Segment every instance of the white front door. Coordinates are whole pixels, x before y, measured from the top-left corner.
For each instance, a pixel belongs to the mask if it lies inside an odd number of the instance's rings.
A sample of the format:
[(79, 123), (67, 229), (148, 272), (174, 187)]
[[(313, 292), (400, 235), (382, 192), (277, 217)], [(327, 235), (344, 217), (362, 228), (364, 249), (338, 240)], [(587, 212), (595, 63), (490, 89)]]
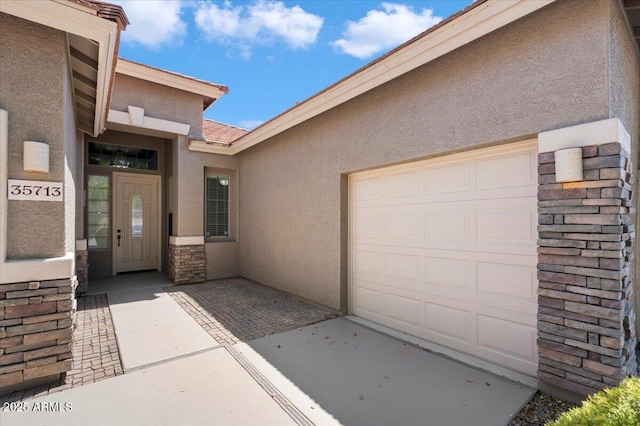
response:
[(159, 218), (160, 198), (160, 176), (125, 173), (114, 173), (114, 202), (114, 273), (158, 269)]
[(537, 310), (536, 246), (537, 142), (533, 141), (474, 151), (369, 171), (351, 175), (351, 280), (351, 313), (384, 325), (534, 376), (537, 370), (536, 320)]

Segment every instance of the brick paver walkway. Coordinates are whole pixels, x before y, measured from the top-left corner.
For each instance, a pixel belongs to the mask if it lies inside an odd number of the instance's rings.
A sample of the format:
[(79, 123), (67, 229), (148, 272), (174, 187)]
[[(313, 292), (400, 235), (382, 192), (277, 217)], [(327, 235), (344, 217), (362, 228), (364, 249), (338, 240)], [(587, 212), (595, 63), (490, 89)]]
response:
[(77, 299), (77, 311), (76, 328), (73, 334), (74, 339), (73, 348), (73, 361), (72, 370), (68, 372), (65, 379), (57, 383), (32, 388), (0, 397), (4, 401), (15, 401), (35, 396), (39, 396), (79, 386), (123, 374), (113, 325), (106, 294), (83, 296)]
[(294, 296), (256, 283), (243, 278), (233, 278), (213, 281), (201, 284), (165, 287), (166, 291), (220, 344), (233, 344), (254, 339), (276, 333), (290, 330), (335, 317), (332, 313), (302, 301)]

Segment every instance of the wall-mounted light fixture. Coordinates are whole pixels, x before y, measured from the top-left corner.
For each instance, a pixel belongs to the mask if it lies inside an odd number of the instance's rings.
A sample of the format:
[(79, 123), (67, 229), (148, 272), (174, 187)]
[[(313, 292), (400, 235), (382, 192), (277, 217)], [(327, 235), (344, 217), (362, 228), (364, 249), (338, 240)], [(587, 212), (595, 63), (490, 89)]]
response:
[(23, 146), (23, 170), (25, 171), (47, 173), (49, 172), (49, 146), (47, 143), (31, 141), (24, 141)]
[(583, 181), (582, 148), (569, 148), (555, 151), (555, 160), (556, 182), (560, 183), (563, 182), (568, 182)]

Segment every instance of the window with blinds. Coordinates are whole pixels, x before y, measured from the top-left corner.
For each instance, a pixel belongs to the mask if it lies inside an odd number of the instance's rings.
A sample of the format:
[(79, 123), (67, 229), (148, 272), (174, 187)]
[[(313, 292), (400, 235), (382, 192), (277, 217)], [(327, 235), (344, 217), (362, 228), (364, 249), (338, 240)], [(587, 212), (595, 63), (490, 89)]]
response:
[(229, 176), (208, 176), (206, 180), (206, 195), (205, 218), (205, 237), (229, 237)]

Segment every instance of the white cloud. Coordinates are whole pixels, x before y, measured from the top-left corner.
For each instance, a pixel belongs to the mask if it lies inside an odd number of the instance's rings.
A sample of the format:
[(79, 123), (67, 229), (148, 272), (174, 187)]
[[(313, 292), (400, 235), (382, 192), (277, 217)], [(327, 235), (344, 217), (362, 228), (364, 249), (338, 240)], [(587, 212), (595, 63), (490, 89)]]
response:
[(186, 34), (187, 24), (183, 21), (181, 16), (184, 2), (177, 0), (148, 0), (144, 1), (128, 0), (110, 0), (123, 7), (129, 20), (130, 24), (122, 34), (123, 41), (130, 42), (136, 42), (150, 49), (156, 49), (163, 45), (180, 43)]
[(257, 127), (261, 125), (265, 122), (264, 120), (260, 120), (246, 119), (248, 120), (243, 120), (239, 122), (240, 127), (250, 130), (252, 130)]
[(209, 40), (214, 40), (224, 45), (232, 46), (238, 49), (242, 57), (247, 58), (251, 56), (252, 46), (259, 44), (270, 44), (277, 40), (283, 42), (292, 49), (307, 48), (316, 42), (318, 33), (324, 21), (322, 17), (306, 12), (299, 5), (288, 8), (280, 1), (260, 0), (247, 5), (232, 6), (230, 2), (226, 2), (222, 7), (210, 2), (201, 2), (196, 10), (195, 19), (196, 24)]
[(394, 47), (410, 39), (441, 21), (441, 17), (433, 16), (433, 9), (424, 9), (419, 13), (415, 13), (411, 7), (402, 4), (382, 3), (382, 10), (370, 10), (366, 16), (357, 21), (348, 21), (346, 30), (342, 38), (331, 43), (336, 48), (345, 53), (361, 59), (369, 57), (386, 49)]

